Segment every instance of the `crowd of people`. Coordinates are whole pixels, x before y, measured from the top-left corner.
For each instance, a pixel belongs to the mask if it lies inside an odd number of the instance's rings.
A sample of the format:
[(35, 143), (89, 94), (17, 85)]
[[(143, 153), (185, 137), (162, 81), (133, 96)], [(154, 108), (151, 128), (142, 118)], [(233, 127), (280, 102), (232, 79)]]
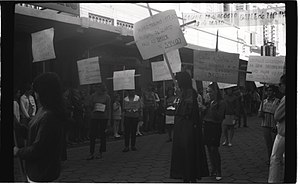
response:
[[(67, 160), (66, 146), (86, 141), (90, 141), (90, 149), (86, 160), (99, 159), (103, 157), (102, 153), (106, 151), (107, 137), (112, 136), (115, 140), (124, 137), (124, 148), (120, 151), (125, 152), (138, 150), (135, 137), (150, 133), (167, 133), (166, 142), (173, 142), (170, 174), (171, 178), (181, 179), (185, 182), (193, 182), (206, 176), (213, 176), (217, 180), (222, 180), (220, 145), (230, 147), (234, 146), (234, 131), (236, 127), (248, 127), (247, 116), (257, 114), (262, 120), (261, 125), (267, 152), (267, 163), (270, 167), (269, 182), (276, 182), (283, 178), (277, 176), (282, 170), (282, 165), (284, 156), (285, 114), (284, 108), (285, 98), (280, 99), (276, 97), (276, 87), (272, 85), (265, 85), (261, 91), (252, 90), (251, 92), (246, 92), (245, 88), (229, 88), (225, 90), (220, 90), (216, 82), (209, 84), (204, 94), (200, 89), (194, 90), (191, 78), (187, 72), (180, 72), (175, 75), (178, 86), (173, 86), (166, 89), (166, 96), (154, 86), (150, 85), (141, 91), (129, 90), (122, 94), (117, 92), (110, 95), (106, 87), (103, 83), (93, 85), (89, 91), (69, 88), (62, 89), (59, 77), (53, 73), (46, 73), (39, 76), (35, 79), (32, 85), (26, 85), (22, 91), (17, 88), (14, 92), (14, 132), (15, 141), (14, 154), (25, 160), (26, 164), (26, 173), (28, 181), (54, 181), (59, 175), (60, 161)], [(284, 95), (285, 77), (283, 75), (280, 85), (280, 91)], [(96, 138), (100, 139), (99, 151), (95, 151)], [(44, 164), (50, 166), (39, 170)], [(210, 169), (208, 165), (208, 158), (210, 163)]]

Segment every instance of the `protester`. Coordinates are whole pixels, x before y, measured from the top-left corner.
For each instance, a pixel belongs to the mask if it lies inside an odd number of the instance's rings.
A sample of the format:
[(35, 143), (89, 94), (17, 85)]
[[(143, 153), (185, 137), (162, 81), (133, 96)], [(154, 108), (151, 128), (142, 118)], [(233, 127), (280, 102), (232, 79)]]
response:
[(211, 165), (211, 176), (215, 176), (217, 181), (222, 179), (221, 170), (221, 159), (219, 151), (220, 141), (222, 130), (222, 122), (225, 116), (225, 110), (226, 106), (224, 102), (222, 100), (221, 94), (219, 89), (217, 83), (212, 83), (208, 86), (207, 91), (207, 93), (210, 100), (210, 102), (205, 113), (203, 121), (204, 121), (204, 127), (203, 131), (204, 135), (204, 142), (207, 146)]
[(247, 96), (246, 95), (246, 89), (244, 87), (240, 87), (240, 92), (238, 102), (239, 100), (238, 107), (239, 109), (238, 124), (239, 129), (241, 126), (241, 122), (242, 120), (240, 119), (243, 119), (243, 127), (248, 127), (247, 122), (247, 118), (246, 105), (247, 107), (246, 100)]
[[(107, 91), (106, 86), (102, 83), (95, 85), (95, 91), (96, 91), (91, 97), (89, 104), (90, 108), (92, 112), (91, 116), (90, 135), (90, 154), (86, 160), (90, 160), (96, 158), (102, 158), (102, 153), (107, 151), (106, 150), (106, 136), (105, 132), (108, 122), (110, 122), (111, 114), (111, 101), (110, 97), (107, 93)], [(95, 142), (98, 132), (100, 133), (100, 144), (99, 153), (96, 155), (94, 155), (95, 147)]]
[(28, 181), (39, 182), (50, 182), (55, 180), (59, 177), (61, 169), (60, 167), (63, 138), (63, 125), (65, 121), (64, 105), (63, 103), (62, 90), (59, 77), (54, 73), (43, 73), (34, 80), (33, 84), (33, 88), (37, 100), (41, 105), (35, 117), (29, 122), (29, 134), (27, 146), (22, 148), (14, 147), (14, 155), (19, 157), (25, 160), (25, 168)]
[[(232, 145), (232, 141), (234, 134), (234, 127), (238, 118), (238, 98), (233, 94), (232, 89), (233, 88), (230, 88), (226, 89), (227, 94), (225, 96), (224, 101), (226, 105), (225, 115), (225, 119), (223, 121), (223, 129), (224, 141), (222, 144), (223, 146), (227, 146), (231, 147)], [(229, 136), (228, 134), (229, 132)]]
[(257, 115), (261, 101), (260, 98), (260, 96), (257, 90), (253, 90), (251, 94), (252, 100), (252, 106), (251, 104), (252, 109), (250, 110), (252, 110), (252, 114)]
[(15, 141), (16, 146), (20, 147), (20, 148), (25, 146), (27, 134), (27, 128), (26, 126), (21, 124), (20, 119), (20, 109), (19, 104), (21, 93), (18, 89), (14, 91), (14, 99), (13, 103), (14, 109), (14, 134), (15, 132), (14, 136), (16, 143)]
[(198, 89), (197, 99), (199, 111), (200, 120), (202, 123), (203, 117), (203, 112), (206, 108), (206, 106), (204, 104), (204, 100), (201, 94), (202, 94), (202, 90)]
[(34, 97), (32, 95), (31, 85), (27, 84), (24, 89), (25, 91), (23, 95), (21, 96), (20, 101), (21, 117), (20, 122), (24, 125), (28, 126), (28, 124), (32, 117), (34, 117), (36, 113), (37, 108), (36, 105)]
[(162, 133), (159, 131), (161, 131), (162, 123), (164, 108), (161, 106), (163, 105), (160, 100), (160, 98), (158, 94), (158, 91), (156, 86), (155, 85), (152, 89), (153, 95), (154, 93), (155, 101), (154, 118), (152, 129), (158, 133)]
[(74, 127), (74, 122), (73, 115), (74, 107), (72, 103), (72, 99), (71, 88), (68, 87), (64, 89), (63, 97), (66, 108), (66, 114), (67, 120), (66, 124), (64, 128), (64, 134), (66, 141), (66, 146), (69, 145), (73, 145), (74, 143), (72, 139), (72, 134)]
[[(284, 163), (285, 143), (285, 96), (283, 96), (281, 100), (279, 105), (275, 111), (274, 115), (274, 119), (277, 123), (277, 134), (274, 142), (270, 160), (270, 165), (268, 183), (281, 183), (283, 182), (284, 174)], [(285, 95), (286, 79), (285, 73), (280, 79), (280, 91)]]
[(73, 111), (73, 117), (75, 124), (74, 122), (73, 134), (73, 138), (76, 143), (79, 143), (83, 141), (83, 135), (82, 130), (84, 129), (83, 118), (83, 100), (81, 92), (77, 89), (73, 89), (72, 92), (72, 103), (74, 108)]
[(168, 138), (167, 142), (172, 142), (173, 138), (173, 131), (174, 125), (175, 111), (176, 97), (174, 93), (174, 90), (172, 88), (167, 91), (166, 108), (166, 119), (165, 121), (168, 134)]
[(150, 84), (148, 87), (148, 88), (143, 90), (142, 97), (144, 106), (143, 107), (143, 114), (144, 130), (145, 132), (152, 131), (154, 128), (154, 123), (156, 104), (154, 91), (153, 93), (152, 88)]
[(271, 163), (270, 162), (270, 158), (274, 141), (277, 131), (276, 127), (276, 123), (274, 120), (274, 113), (280, 102), (280, 100), (274, 96), (275, 94), (275, 88), (274, 86), (270, 86), (266, 88), (266, 90), (267, 98), (264, 100), (260, 106), (259, 111), (259, 115), (262, 119), (261, 126), (263, 130), (263, 135), (267, 149), (267, 159), (268, 157), (267, 164)]
[(127, 93), (129, 95), (124, 98), (124, 111), (125, 111), (124, 115), (124, 119), (125, 139), (125, 147), (122, 152), (128, 152), (129, 150), (129, 142), (131, 145), (131, 150), (133, 151), (137, 151), (136, 144), (136, 135), (138, 122), (142, 120), (142, 116), (141, 101), (139, 96), (135, 94), (135, 90), (131, 90)]
[(122, 110), (120, 102), (120, 96), (119, 94), (115, 94), (114, 98), (113, 109), (113, 114), (112, 118), (113, 120), (113, 124), (114, 138), (120, 138), (120, 135), (118, 134), (119, 128), (121, 122), (122, 116)]
[(89, 102), (90, 96), (87, 90), (82, 90), (83, 100), (82, 98), (83, 102), (83, 133), (82, 131), (83, 135), (83, 140), (85, 141), (89, 140), (88, 136), (89, 134), (89, 130), (90, 120), (91, 112), (89, 106)]
[(179, 99), (179, 103), (175, 113), (175, 120), (173, 141), (171, 162), (170, 177), (176, 179), (183, 179), (184, 182), (196, 182), (197, 179), (201, 179), (201, 177), (208, 176), (208, 169), (205, 151), (204, 147), (202, 143), (202, 125), (199, 119), (199, 111), (197, 101), (197, 95), (196, 91), (192, 87), (192, 81), (190, 75), (186, 72), (179, 72), (176, 76), (181, 93)]

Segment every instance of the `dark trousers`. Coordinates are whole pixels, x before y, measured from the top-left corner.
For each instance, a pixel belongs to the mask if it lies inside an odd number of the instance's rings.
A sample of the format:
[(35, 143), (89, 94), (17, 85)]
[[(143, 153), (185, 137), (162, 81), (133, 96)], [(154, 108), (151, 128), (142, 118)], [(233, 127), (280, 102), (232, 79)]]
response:
[(106, 136), (105, 132), (107, 125), (108, 120), (106, 119), (93, 119), (91, 120), (90, 129), (90, 154), (93, 154), (95, 149), (95, 141), (98, 133), (100, 133), (100, 147), (99, 152), (105, 152), (106, 150)]
[(143, 109), (143, 114), (144, 120), (143, 118), (144, 124), (144, 131), (150, 131), (154, 129), (154, 125), (155, 111), (154, 107), (147, 107)]
[(125, 147), (129, 147), (129, 142), (131, 138), (131, 147), (135, 147), (136, 139), (136, 135), (138, 120), (139, 120), (138, 118), (126, 117), (124, 119), (125, 138)]
[(242, 126), (241, 125), (241, 120), (243, 117), (243, 126), (247, 126), (247, 113), (245, 107), (241, 107), (239, 116), (238, 117), (238, 127)]

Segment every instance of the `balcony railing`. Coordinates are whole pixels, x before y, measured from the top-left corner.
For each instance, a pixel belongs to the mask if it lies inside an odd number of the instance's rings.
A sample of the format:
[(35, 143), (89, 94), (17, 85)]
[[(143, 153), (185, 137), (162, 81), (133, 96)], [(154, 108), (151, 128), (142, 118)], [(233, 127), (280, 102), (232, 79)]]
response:
[(89, 14), (89, 19), (92, 21), (101, 23), (105, 24), (114, 25), (114, 19), (107, 17), (94, 14), (90, 13)]
[(18, 3), (18, 5), (23, 7), (27, 7), (40, 10), (42, 9), (42, 7), (34, 5), (23, 3)]
[(133, 29), (133, 25), (134, 24), (123, 21), (117, 20), (117, 26), (124, 27), (128, 29), (132, 29), (131, 30)]

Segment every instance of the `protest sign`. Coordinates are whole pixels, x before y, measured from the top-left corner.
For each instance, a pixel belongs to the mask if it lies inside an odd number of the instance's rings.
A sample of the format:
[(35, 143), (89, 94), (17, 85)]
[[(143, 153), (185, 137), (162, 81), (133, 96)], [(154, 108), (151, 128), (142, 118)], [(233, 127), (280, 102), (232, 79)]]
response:
[[(171, 69), (172, 69), (173, 73), (180, 72), (181, 70), (181, 62), (180, 55), (178, 49), (174, 50), (173, 50), (166, 53), (167, 58), (168, 56), (168, 61), (169, 61)], [(164, 55), (164, 60), (166, 63), (166, 59)]]
[(97, 57), (92, 57), (94, 58), (90, 58), (77, 61), (78, 70), (79, 78), (80, 85), (91, 84), (100, 83), (102, 82), (100, 73), (99, 58)]
[(232, 25), (240, 27), (245, 26), (255, 26), (283, 24), (285, 23), (285, 7), (277, 7), (276, 8), (266, 9), (257, 9), (249, 11), (249, 10), (245, 11), (225, 12), (217, 12), (213, 13), (209, 12), (203, 13), (199, 12), (195, 13), (183, 13), (183, 18), (185, 22), (196, 20), (196, 23), (190, 26), (197, 27), (215, 27), (217, 28), (222, 27), (233, 26)]
[(135, 83), (134, 78), (135, 70), (125, 70), (123, 71), (115, 71), (113, 75), (113, 83), (114, 91), (123, 90), (128, 90), (135, 89)]
[(194, 78), (197, 80), (206, 81), (219, 82), (233, 84), (237, 84), (238, 80), (239, 59), (239, 55), (237, 54), (218, 52), (207, 51), (203, 51), (195, 50), (194, 53)]
[[(164, 56), (164, 61), (154, 62), (151, 63), (152, 73), (152, 77), (153, 81), (157, 81), (170, 80), (172, 79), (172, 77), (168, 69), (166, 58)], [(171, 69), (174, 73), (177, 72), (181, 71), (181, 62), (179, 52), (178, 50), (174, 50), (167, 53), (166, 54), (169, 60)]]
[(135, 41), (143, 59), (148, 59), (168, 52), (172, 50), (179, 49), (187, 44), (181, 29), (179, 23), (175, 10), (168, 10), (152, 16), (144, 19), (134, 24), (134, 28), (133, 33)]
[(106, 105), (101, 103), (96, 103), (94, 109), (94, 111), (104, 112), (106, 107)]
[(284, 69), (285, 57), (283, 56), (276, 57), (268, 56), (250, 56), (249, 59), (247, 69), (248, 71), (252, 72), (251, 74), (247, 74), (246, 76), (246, 80), (249, 81), (254, 81), (258, 82), (274, 84), (278, 84), (280, 80), (280, 78), (283, 74), (284, 73)]
[(34, 33), (31, 34), (32, 40), (32, 46), (33, 62), (43, 61), (56, 58), (53, 44), (54, 32), (54, 28), (49, 28), (51, 29), (48, 29)]
[(152, 80), (155, 81), (171, 80), (172, 78), (169, 71), (168, 70), (167, 66), (165, 65), (167, 65), (165, 61), (160, 61), (158, 62), (151, 62), (152, 74)]

